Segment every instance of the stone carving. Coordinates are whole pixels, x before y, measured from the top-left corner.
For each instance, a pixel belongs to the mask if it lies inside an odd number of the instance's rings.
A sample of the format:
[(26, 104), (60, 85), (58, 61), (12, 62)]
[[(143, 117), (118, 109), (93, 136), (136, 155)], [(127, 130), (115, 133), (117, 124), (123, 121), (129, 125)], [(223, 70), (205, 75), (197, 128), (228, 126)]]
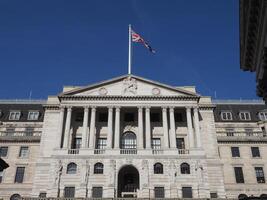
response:
[(160, 89), (158, 88), (153, 88), (152, 90), (152, 94), (155, 95), (160, 95)]
[(107, 90), (107, 89), (103, 87), (99, 89), (98, 93), (101, 95), (106, 95), (108, 91)]
[(129, 77), (127, 77), (127, 78), (123, 80), (123, 94), (134, 94), (134, 96), (137, 92), (137, 84), (136, 79)]
[(58, 185), (60, 177), (61, 176), (63, 167), (62, 162), (63, 161), (59, 160), (56, 167), (54, 185)]

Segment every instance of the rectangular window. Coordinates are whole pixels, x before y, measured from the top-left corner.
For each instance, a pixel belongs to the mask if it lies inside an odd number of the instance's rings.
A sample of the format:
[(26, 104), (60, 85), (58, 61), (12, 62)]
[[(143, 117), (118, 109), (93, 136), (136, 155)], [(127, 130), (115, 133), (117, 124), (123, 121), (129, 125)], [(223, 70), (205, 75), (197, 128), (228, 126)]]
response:
[(226, 135), (230, 137), (234, 136), (234, 129), (232, 128), (227, 128), (226, 131)]
[(27, 158), (28, 156), (29, 148), (27, 147), (21, 147), (20, 150), (19, 157), (22, 158)]
[(177, 149), (185, 149), (185, 145), (184, 138), (176, 138), (176, 145)]
[(151, 120), (150, 118), (151, 122), (160, 122), (160, 113), (151, 113), (150, 116)]
[(92, 198), (102, 198), (103, 194), (103, 188), (101, 187), (93, 187), (92, 190)]
[(100, 122), (107, 122), (108, 120), (108, 113), (99, 113), (98, 120)]
[(236, 180), (236, 183), (244, 183), (244, 179), (242, 167), (234, 167), (235, 176)]
[(264, 172), (262, 167), (255, 167), (255, 171), (258, 184), (259, 183), (265, 183), (265, 181)]
[(155, 186), (154, 191), (155, 198), (165, 198), (165, 194), (164, 187), (156, 187)]
[(64, 190), (64, 197), (67, 198), (74, 198), (75, 196), (75, 187), (65, 187)]
[(239, 147), (231, 147), (232, 157), (240, 157), (240, 154)]
[(152, 149), (161, 149), (161, 142), (160, 138), (152, 138)]
[(251, 120), (250, 112), (243, 111), (239, 113), (240, 120)]
[(9, 118), (9, 120), (19, 120), (20, 118), (21, 112), (19, 111), (10, 111)]
[(25, 131), (26, 136), (33, 136), (34, 128), (32, 127), (27, 127), (26, 126)]
[(182, 198), (193, 198), (192, 191), (192, 187), (182, 187)]
[(258, 116), (260, 120), (265, 121), (267, 121), (267, 112), (259, 112)]
[(125, 113), (124, 116), (124, 121), (127, 122), (134, 122), (134, 113)]
[(183, 122), (183, 117), (182, 113), (174, 113), (175, 121), (176, 122)]
[(97, 149), (106, 149), (107, 143), (107, 139), (105, 138), (98, 138), (97, 143)]
[(211, 198), (218, 198), (217, 192), (211, 192), (210, 195)]
[(75, 140), (74, 149), (80, 149), (81, 147), (82, 142), (82, 138), (80, 138), (76, 137)]
[(39, 111), (29, 111), (28, 116), (28, 120), (38, 120), (39, 116)]
[(222, 112), (221, 113), (221, 119), (224, 120), (232, 120), (232, 113), (229, 111), (224, 111)]
[(47, 194), (46, 192), (40, 192), (39, 194), (39, 198), (46, 198)]
[(260, 154), (259, 147), (251, 147), (252, 158), (253, 157), (260, 157)]
[(23, 183), (24, 174), (25, 170), (25, 167), (17, 167), (16, 172), (15, 179), (15, 183)]
[(3, 170), (0, 170), (0, 183), (2, 183), (3, 177)]
[(0, 157), (7, 157), (8, 149), (8, 147), (6, 146), (2, 146), (4, 147), (0, 147)]

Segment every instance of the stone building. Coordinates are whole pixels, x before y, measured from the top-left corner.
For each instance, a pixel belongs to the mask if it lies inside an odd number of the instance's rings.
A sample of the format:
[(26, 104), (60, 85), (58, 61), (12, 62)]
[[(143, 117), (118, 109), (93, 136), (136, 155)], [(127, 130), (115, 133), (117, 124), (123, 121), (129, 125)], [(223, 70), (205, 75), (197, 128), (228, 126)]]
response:
[[(235, 198), (250, 195), (258, 196), (267, 194), (264, 172), (267, 166), (266, 153), (267, 108), (263, 102), (213, 102), (210, 97), (200, 96), (193, 87), (174, 87), (132, 75), (127, 75), (84, 87), (64, 87), (63, 92), (56, 96), (49, 96), (47, 102), (0, 103), (2, 118), (0, 141), (1, 156), (11, 166), (1, 173), (0, 193), (4, 199), (15, 199), (20, 196), (29, 197), (110, 197), (164, 198)], [(28, 126), (32, 127), (33, 135), (28, 136), (25, 131)], [(19, 158), (22, 151), (28, 155), (27, 159)], [(3, 157), (4, 147), (8, 147), (8, 156)], [(28, 120), (31, 112), (35, 120)], [(23, 173), (17, 169), (25, 166)], [(11, 134), (9, 127), (16, 127)], [(16, 113), (25, 113), (18, 117)], [(16, 120), (12, 121), (14, 116)]]

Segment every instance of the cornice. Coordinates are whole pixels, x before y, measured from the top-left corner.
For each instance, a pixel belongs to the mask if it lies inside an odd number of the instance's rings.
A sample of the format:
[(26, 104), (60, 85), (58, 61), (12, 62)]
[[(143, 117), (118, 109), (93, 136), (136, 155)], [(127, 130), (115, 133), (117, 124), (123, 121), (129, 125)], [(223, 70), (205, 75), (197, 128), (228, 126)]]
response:
[(57, 110), (61, 109), (60, 105), (58, 104), (44, 104), (43, 106), (45, 110)]

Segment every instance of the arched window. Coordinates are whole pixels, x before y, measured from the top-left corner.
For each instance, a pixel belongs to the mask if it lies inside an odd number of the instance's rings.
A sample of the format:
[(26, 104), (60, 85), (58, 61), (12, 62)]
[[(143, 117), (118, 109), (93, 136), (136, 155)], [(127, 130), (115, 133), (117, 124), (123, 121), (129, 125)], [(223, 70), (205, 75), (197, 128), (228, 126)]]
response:
[(190, 165), (186, 163), (182, 163), (180, 167), (181, 173), (182, 174), (190, 174)]
[(77, 170), (77, 165), (76, 164), (72, 162), (73, 163), (69, 163), (67, 166), (67, 174), (76, 174)]
[(18, 194), (13, 194), (10, 198), (10, 200), (21, 200), (21, 196)]
[(101, 163), (96, 163), (94, 166), (94, 174), (103, 174), (104, 165)]
[(238, 197), (239, 200), (242, 200), (248, 197), (247, 196), (246, 194), (239, 194)]
[(136, 135), (132, 132), (128, 131), (130, 132), (127, 132), (122, 135), (121, 142), (121, 148), (124, 149), (136, 149)]
[(259, 196), (263, 199), (267, 199), (267, 194), (262, 194)]
[(155, 163), (154, 166), (154, 174), (163, 174), (163, 165), (160, 163)]

